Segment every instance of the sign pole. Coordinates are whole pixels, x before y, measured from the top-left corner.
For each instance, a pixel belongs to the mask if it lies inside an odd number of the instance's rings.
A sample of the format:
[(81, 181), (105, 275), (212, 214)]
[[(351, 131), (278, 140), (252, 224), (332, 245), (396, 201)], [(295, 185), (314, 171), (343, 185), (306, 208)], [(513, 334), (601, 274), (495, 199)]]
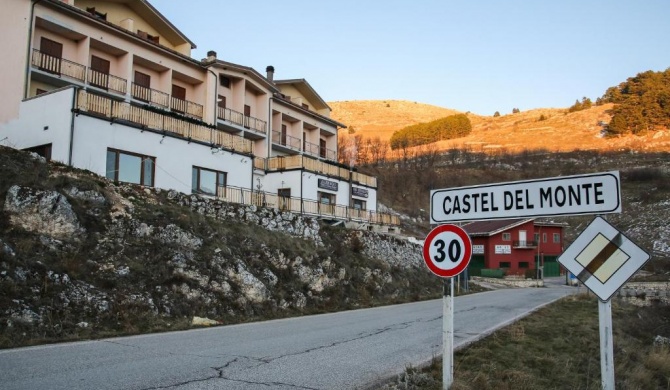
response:
[(615, 385), (614, 365), (613, 356), (613, 344), (612, 323), (611, 300), (603, 301), (599, 299), (599, 318), (600, 340), (601, 366), (601, 381), (603, 390), (615, 390)]
[(443, 370), (443, 390), (449, 390), (453, 382), (453, 349), (454, 327), (454, 314), (453, 301), (454, 287), (453, 278), (449, 277), (450, 278), (444, 278), (443, 293)]

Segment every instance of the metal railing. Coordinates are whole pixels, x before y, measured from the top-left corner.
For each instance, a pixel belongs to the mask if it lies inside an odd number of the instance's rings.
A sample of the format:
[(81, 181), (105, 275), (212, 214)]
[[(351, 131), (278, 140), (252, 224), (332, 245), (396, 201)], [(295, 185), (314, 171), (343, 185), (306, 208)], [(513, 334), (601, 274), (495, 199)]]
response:
[(173, 97), (171, 97), (170, 102), (170, 109), (177, 112), (200, 119), (204, 118), (203, 117), (203, 105), (186, 100), (181, 99)]
[(170, 95), (164, 92), (143, 86), (137, 84), (133, 82), (131, 85), (131, 91), (132, 97), (138, 100), (159, 106), (165, 108), (169, 108), (169, 99)]
[(90, 68), (88, 70), (88, 83), (92, 86), (107, 90), (111, 90), (121, 94), (125, 94), (127, 90), (127, 80), (113, 75), (97, 71)]
[(273, 130), (272, 133), (272, 141), (274, 144), (281, 145), (293, 150), (300, 151), (302, 146), (300, 145), (301, 141), (299, 138), (288, 135), (288, 134)]
[(257, 118), (246, 116), (242, 113), (228, 108), (218, 107), (217, 112), (217, 118), (223, 120), (228, 121), (239, 126), (244, 127), (257, 133), (266, 134), (267, 122)]
[(321, 203), (315, 200), (311, 200), (292, 197), (283, 197), (273, 193), (258, 191), (236, 187), (226, 186), (228, 187), (219, 187), (217, 191), (217, 197), (222, 200), (227, 202), (248, 205), (254, 205), (258, 207), (276, 208), (280, 210), (292, 212), (307, 215), (353, 221), (387, 225), (400, 225), (399, 216), (366, 210), (353, 208), (340, 205)]
[(538, 244), (538, 242), (536, 241), (513, 241), (513, 247), (518, 248), (536, 248)]
[(61, 76), (65, 76), (81, 82), (85, 82), (86, 76), (86, 66), (68, 60), (43, 53), (37, 49), (33, 49), (32, 58), (32, 65), (43, 71)]
[(174, 135), (198, 141), (243, 153), (252, 153), (252, 144), (250, 140), (178, 118), (150, 110), (124, 102), (114, 100), (98, 95), (88, 93), (83, 90), (78, 90), (77, 108), (82, 111), (100, 115), (110, 119), (126, 121), (150, 129), (168, 132)]

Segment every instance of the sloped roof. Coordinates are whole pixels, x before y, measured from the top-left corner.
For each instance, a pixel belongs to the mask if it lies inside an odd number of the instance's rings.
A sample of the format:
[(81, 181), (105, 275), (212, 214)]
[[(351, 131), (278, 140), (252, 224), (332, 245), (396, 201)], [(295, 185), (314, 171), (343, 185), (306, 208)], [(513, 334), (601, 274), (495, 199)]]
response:
[(511, 219), (509, 220), (502, 220), (480, 221), (469, 223), (461, 227), (471, 236), (490, 236), (504, 231), (534, 220), (532, 219)]
[(316, 108), (320, 109), (324, 108), (331, 109), (328, 105), (304, 78), (302, 79), (297, 79), (275, 80), (274, 82), (277, 86), (286, 85), (292, 85), (302, 94), (309, 100), (318, 102), (322, 106)]

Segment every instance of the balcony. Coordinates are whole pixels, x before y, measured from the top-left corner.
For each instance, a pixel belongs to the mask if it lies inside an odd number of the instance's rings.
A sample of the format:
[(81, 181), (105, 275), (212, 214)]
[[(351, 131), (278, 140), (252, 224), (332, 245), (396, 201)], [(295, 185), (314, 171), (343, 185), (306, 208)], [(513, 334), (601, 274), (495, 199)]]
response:
[(33, 49), (32, 61), (32, 65), (38, 69), (61, 77), (64, 76), (75, 80), (84, 83), (86, 79), (86, 66), (62, 58), (56, 57), (43, 53), (36, 49)]
[(203, 119), (203, 106), (199, 104), (190, 101), (172, 97), (170, 100), (170, 110), (181, 113), (185, 115), (193, 117), (199, 119)]
[(333, 161), (337, 161), (337, 152), (334, 150), (328, 149), (319, 145), (305, 141), (303, 145), (304, 152), (312, 156), (318, 157)]
[(217, 114), (217, 118), (224, 121), (227, 121), (241, 127), (243, 127), (256, 133), (265, 135), (267, 127), (267, 122), (254, 117), (246, 116), (242, 113), (231, 109), (222, 107), (218, 107)]
[[(350, 179), (354, 182), (373, 188), (377, 188), (377, 181), (376, 177), (369, 176), (358, 172), (354, 172), (347, 169), (327, 162), (303, 155), (296, 155), (292, 156), (273, 157), (266, 160), (264, 165), (266, 170), (270, 172), (291, 169), (304, 169), (312, 172), (335, 177), (342, 180), (349, 181)], [(264, 164), (259, 163), (254, 165), (259, 167)]]
[(137, 84), (133, 82), (131, 85), (131, 93), (133, 98), (141, 101), (147, 103), (155, 105), (166, 109), (170, 107), (170, 97), (167, 93)]
[(98, 95), (88, 93), (79, 89), (77, 97), (77, 110), (92, 115), (106, 118), (112, 121), (124, 123), (144, 129), (148, 129), (160, 132), (164, 134), (187, 139), (191, 141), (196, 141), (217, 147), (229, 149), (241, 153), (252, 153), (252, 144), (250, 140), (236, 136), (189, 121), (177, 118), (171, 115), (148, 110), (139, 106), (132, 105), (128, 103), (111, 99)]
[(127, 90), (127, 80), (116, 76), (100, 72), (89, 68), (88, 71), (88, 83), (92, 86), (105, 90), (109, 90), (125, 95)]
[(331, 219), (335, 219), (377, 224), (397, 226), (400, 224), (399, 217), (394, 215), (365, 210), (357, 209), (339, 205), (327, 204), (320, 203), (314, 200), (291, 197), (281, 197), (273, 193), (258, 191), (230, 186), (217, 189), (217, 197), (222, 200), (227, 202), (248, 205), (255, 205), (259, 207), (275, 208), (286, 211), (307, 215)]
[(536, 241), (513, 241), (513, 247), (517, 249), (532, 249), (537, 248), (538, 242)]
[(288, 149), (295, 151), (300, 151), (301, 140), (299, 138), (291, 136), (287, 134), (272, 130), (272, 140), (273, 144), (282, 146)]
[(81, 83), (105, 90), (112, 91), (124, 95), (126, 94), (127, 86), (127, 80), (113, 75), (97, 71), (80, 64), (62, 58), (56, 57), (43, 53), (36, 49), (33, 49), (31, 62), (32, 66), (42, 71), (58, 76), (59, 78), (66, 77)]

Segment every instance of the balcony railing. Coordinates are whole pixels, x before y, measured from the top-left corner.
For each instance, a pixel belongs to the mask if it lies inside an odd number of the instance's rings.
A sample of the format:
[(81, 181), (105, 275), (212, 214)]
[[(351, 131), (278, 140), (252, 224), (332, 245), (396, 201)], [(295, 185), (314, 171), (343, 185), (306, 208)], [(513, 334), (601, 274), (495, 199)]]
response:
[(107, 90), (111, 90), (121, 94), (125, 94), (127, 90), (127, 80), (113, 75), (97, 71), (90, 68), (88, 70), (88, 83), (92, 86)]
[(292, 156), (285, 156), (268, 158), (265, 164), (265, 170), (270, 171), (276, 171), (290, 169), (304, 169), (309, 171), (339, 178), (346, 181), (350, 180), (373, 188), (377, 188), (377, 178), (357, 172), (353, 172), (348, 169), (331, 164), (325, 161), (302, 155), (296, 155)]
[(199, 104), (190, 101), (172, 97), (170, 100), (170, 106), (171, 110), (193, 117), (200, 119), (204, 118), (203, 117), (203, 106)]
[(64, 76), (95, 87), (116, 92), (120, 94), (125, 94), (127, 90), (127, 80), (113, 75), (97, 71), (80, 64), (61, 58), (56, 57), (43, 53), (36, 49), (33, 49), (32, 61), (32, 65), (41, 70), (60, 76)]
[(325, 204), (312, 200), (290, 197), (282, 197), (272, 193), (234, 187), (220, 187), (217, 192), (217, 197), (227, 202), (248, 205), (255, 205), (259, 207), (275, 208), (286, 211), (308, 215), (377, 224), (392, 225), (396, 226), (400, 224), (399, 217), (395, 215), (331, 204)]
[(131, 86), (131, 91), (132, 97), (138, 100), (152, 104), (160, 107), (167, 108), (169, 107), (169, 94), (154, 89), (139, 85), (133, 82)]
[(252, 153), (252, 144), (250, 140), (201, 125), (177, 118), (173, 116), (152, 111), (124, 102), (114, 100), (98, 95), (88, 93), (83, 90), (78, 91), (77, 106), (79, 110), (114, 120), (126, 121), (146, 128), (169, 133), (173, 135), (244, 153)]
[(217, 114), (217, 118), (226, 121), (230, 122), (239, 126), (244, 127), (257, 133), (266, 134), (267, 122), (254, 117), (246, 116), (242, 113), (228, 108), (218, 107)]
[(536, 248), (539, 242), (535, 241), (513, 241), (513, 247), (516, 248), (522, 248), (520, 249), (527, 248)]
[(273, 130), (272, 135), (272, 141), (274, 144), (281, 145), (293, 150), (300, 151), (301, 149), (300, 147), (301, 141), (299, 138), (288, 135), (288, 134)]
[(81, 82), (85, 82), (86, 76), (86, 66), (62, 58), (56, 57), (43, 53), (36, 49), (33, 49), (32, 61), (32, 65), (41, 70), (60, 76), (65, 76)]

